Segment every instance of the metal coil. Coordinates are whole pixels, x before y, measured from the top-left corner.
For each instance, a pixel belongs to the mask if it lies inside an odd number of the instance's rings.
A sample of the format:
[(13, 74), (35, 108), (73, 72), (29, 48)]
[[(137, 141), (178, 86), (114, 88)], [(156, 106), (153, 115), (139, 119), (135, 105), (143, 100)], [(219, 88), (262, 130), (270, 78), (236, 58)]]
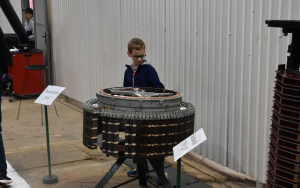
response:
[(97, 135), (99, 134), (98, 123), (98, 117), (100, 112), (98, 106), (98, 99), (91, 99), (87, 101), (86, 101), (83, 106), (83, 145), (90, 149), (97, 149), (97, 147), (95, 144), (97, 141)]
[(273, 114), (272, 119), (269, 149), (269, 156), (267, 176), (267, 187), (299, 187), (300, 175), (300, 124), (300, 71), (287, 69), (285, 70), (277, 70), (274, 94)]

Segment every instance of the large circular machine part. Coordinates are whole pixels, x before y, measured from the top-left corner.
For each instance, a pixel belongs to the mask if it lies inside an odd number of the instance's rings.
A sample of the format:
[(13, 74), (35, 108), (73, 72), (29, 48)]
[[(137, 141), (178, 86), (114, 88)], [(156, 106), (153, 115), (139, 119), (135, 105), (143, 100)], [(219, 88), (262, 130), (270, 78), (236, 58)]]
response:
[[(124, 153), (125, 157), (142, 157), (146, 158), (153, 157), (161, 157), (173, 154), (173, 147), (189, 136), (194, 132), (194, 119), (195, 111), (193, 105), (186, 102), (182, 102), (182, 95), (178, 92), (164, 89), (150, 88), (110, 88), (101, 90), (97, 95), (99, 108), (99, 121), (102, 132), (102, 152), (111, 155), (117, 155), (119, 151), (120, 145), (124, 145)], [(125, 140), (120, 143), (119, 132), (125, 132)]]
[(164, 89), (156, 88), (143, 88), (121, 87), (117, 87), (113, 88), (104, 89), (97, 93), (97, 97), (99, 100), (100, 108), (110, 108), (124, 110), (139, 110), (148, 111), (162, 109), (162, 110), (179, 108), (182, 101), (182, 97), (179, 92)]

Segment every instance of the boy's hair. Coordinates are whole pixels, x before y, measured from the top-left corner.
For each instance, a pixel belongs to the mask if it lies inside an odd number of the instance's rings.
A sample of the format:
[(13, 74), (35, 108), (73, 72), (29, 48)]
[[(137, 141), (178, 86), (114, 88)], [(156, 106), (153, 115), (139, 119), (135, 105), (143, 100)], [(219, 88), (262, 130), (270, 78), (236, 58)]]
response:
[(138, 38), (135, 38), (131, 39), (128, 43), (128, 52), (133, 53), (131, 52), (135, 49), (136, 50), (140, 50), (144, 49), (144, 51), (146, 47), (144, 41)]

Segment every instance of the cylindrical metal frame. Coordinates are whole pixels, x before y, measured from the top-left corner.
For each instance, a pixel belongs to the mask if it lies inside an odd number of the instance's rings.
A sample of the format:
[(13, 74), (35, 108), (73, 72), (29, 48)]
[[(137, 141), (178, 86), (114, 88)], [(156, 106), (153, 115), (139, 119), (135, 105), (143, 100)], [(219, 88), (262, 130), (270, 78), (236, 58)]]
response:
[[(95, 125), (90, 119), (96, 115), (98, 118), (98, 133), (101, 133), (102, 142), (101, 146), (102, 152), (111, 155), (118, 155), (121, 147), (124, 152), (124, 156), (133, 158), (140, 157), (145, 158), (169, 156), (173, 154), (173, 147), (189, 136), (194, 132), (194, 125), (195, 111), (194, 106), (189, 103), (182, 101), (182, 97), (180, 93), (175, 91), (163, 89), (151, 88), (110, 88), (103, 89), (97, 93), (97, 99), (90, 99), (84, 105), (84, 145), (91, 149), (91, 142), (95, 142), (95, 134), (88, 129), (94, 129)], [(119, 138), (119, 132), (125, 132), (125, 140)]]

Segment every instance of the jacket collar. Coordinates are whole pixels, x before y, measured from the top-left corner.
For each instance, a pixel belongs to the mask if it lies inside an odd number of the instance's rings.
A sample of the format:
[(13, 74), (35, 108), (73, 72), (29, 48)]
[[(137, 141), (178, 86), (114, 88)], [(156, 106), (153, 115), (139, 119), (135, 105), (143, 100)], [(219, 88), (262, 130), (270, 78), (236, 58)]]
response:
[[(139, 65), (138, 70), (142, 69), (144, 66), (150, 64), (144, 59), (141, 65)], [(130, 70), (132, 71), (133, 69), (133, 64), (130, 65), (126, 64), (126, 67)]]

